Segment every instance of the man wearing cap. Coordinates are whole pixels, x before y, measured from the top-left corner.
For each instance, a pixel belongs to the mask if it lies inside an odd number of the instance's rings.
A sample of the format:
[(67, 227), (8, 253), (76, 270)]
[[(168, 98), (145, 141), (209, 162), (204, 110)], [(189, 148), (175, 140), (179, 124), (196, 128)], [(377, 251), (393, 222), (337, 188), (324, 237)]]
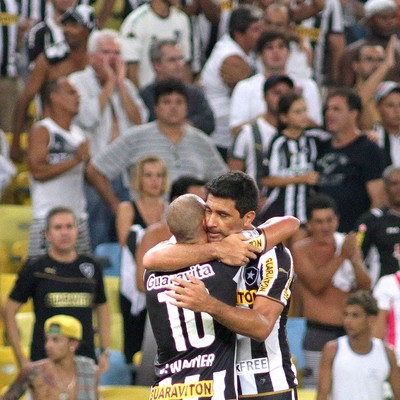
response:
[[(364, 4), (365, 20), (366, 27), (369, 32), (365, 38), (360, 39), (346, 47), (342, 55), (340, 62), (340, 67), (339, 84), (348, 87), (352, 87), (355, 82), (355, 75), (353, 69), (348, 67), (356, 60), (357, 49), (364, 44), (379, 45), (386, 48), (391, 36), (397, 32), (397, 14), (398, 6), (394, 0), (369, 0)], [(396, 46), (394, 67), (390, 71), (386, 78), (400, 83), (400, 69), (396, 67), (400, 64), (400, 47)]]
[(238, 135), (235, 139), (228, 160), (228, 165), (231, 170), (237, 170), (244, 171), (259, 183), (260, 181), (263, 168), (263, 154), (266, 154), (271, 138), (277, 133), (278, 119), (278, 106), (279, 100), (282, 95), (290, 92), (295, 87), (293, 82), (287, 75), (271, 75), (265, 82), (263, 86), (264, 98), (266, 105), (266, 112), (253, 123), (244, 125)]
[(10, 386), (6, 393), (0, 397), (1, 400), (13, 400), (21, 398), (26, 391), (30, 389), (33, 400), (98, 400), (98, 370), (93, 360), (83, 356), (76, 356), (75, 354), (82, 338), (82, 324), (75, 318), (67, 315), (59, 314), (46, 320), (44, 329), (46, 336), (46, 350), (47, 358), (27, 364), (20, 372), (17, 378)]
[[(95, 26), (93, 10), (90, 6), (84, 5), (80, 5), (69, 9), (62, 17), (61, 21), (64, 30), (65, 42), (56, 43), (54, 48), (48, 50), (37, 57), (34, 67), (28, 78), (24, 89), (18, 100), (16, 111), (14, 115), (13, 128), (13, 141), (11, 151), (12, 158), (16, 161), (21, 161), (23, 157), (19, 143), (20, 133), (23, 131), (29, 104), (34, 97), (39, 93), (45, 82), (63, 76), (67, 76), (73, 72), (84, 69), (88, 63), (86, 47), (89, 34)], [(54, 58), (49, 57), (52, 53)]]
[(385, 81), (380, 84), (376, 90), (375, 97), (376, 107), (379, 113), (381, 120), (381, 122), (374, 125), (374, 129), (378, 137), (378, 145), (384, 150), (388, 164), (392, 164), (396, 166), (400, 166), (400, 85), (393, 81)]

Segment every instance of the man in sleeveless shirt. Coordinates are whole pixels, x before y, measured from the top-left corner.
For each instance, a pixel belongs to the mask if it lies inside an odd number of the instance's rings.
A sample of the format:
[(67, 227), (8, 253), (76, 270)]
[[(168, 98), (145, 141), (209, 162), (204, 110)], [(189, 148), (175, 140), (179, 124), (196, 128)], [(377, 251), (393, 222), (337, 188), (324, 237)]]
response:
[(400, 399), (400, 375), (393, 350), (384, 344), (382, 340), (371, 336), (371, 331), (378, 313), (378, 307), (376, 301), (368, 291), (359, 291), (350, 295), (346, 302), (344, 313), (344, 327), (347, 334), (326, 344), (323, 351), (320, 370), (317, 400), (350, 400), (354, 399), (373, 400), (381, 400), (385, 398), (383, 390), (384, 382), (389, 381), (393, 394), (392, 398), (396, 400)]
[(86, 210), (86, 200), (84, 190), (84, 173), (85, 163), (90, 159), (89, 144), (83, 131), (76, 126), (72, 125), (72, 121), (79, 109), (79, 95), (75, 88), (66, 77), (61, 77), (46, 83), (42, 95), (47, 117), (39, 121), (34, 125), (29, 134), (28, 161), (30, 172), (30, 184), (32, 203), (32, 222), (30, 231), (28, 256), (33, 257), (44, 255), (47, 250), (44, 234), (45, 220), (48, 213), (54, 207), (62, 206), (70, 208), (78, 218), (79, 230), (77, 249), (79, 254), (91, 253)]

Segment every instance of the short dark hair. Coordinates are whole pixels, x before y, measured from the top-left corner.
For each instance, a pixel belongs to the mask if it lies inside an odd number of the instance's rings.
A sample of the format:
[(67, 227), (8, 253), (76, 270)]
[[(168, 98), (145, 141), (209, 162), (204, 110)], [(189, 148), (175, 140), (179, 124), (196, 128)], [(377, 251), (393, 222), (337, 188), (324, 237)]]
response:
[(57, 78), (49, 80), (43, 84), (42, 89), (41, 87), (40, 97), (43, 105), (47, 105), (51, 104), (51, 94), (58, 91), (59, 87), (60, 79), (60, 77)]
[(180, 94), (185, 97), (186, 101), (188, 101), (188, 97), (187, 90), (185, 84), (181, 81), (177, 79), (173, 78), (167, 78), (169, 79), (161, 80), (156, 82), (154, 88), (154, 92), (155, 104), (158, 103), (161, 96), (168, 95), (174, 93)]
[(175, 46), (179, 43), (175, 40), (171, 39), (164, 39), (162, 40), (157, 40), (153, 41), (150, 47), (149, 55), (150, 57), (151, 62), (155, 62), (160, 61), (163, 55), (163, 51), (162, 51), (164, 46)]
[(313, 211), (315, 210), (324, 209), (332, 209), (336, 215), (338, 215), (338, 211), (336, 202), (335, 201), (332, 197), (325, 194), (316, 194), (313, 196), (309, 198), (306, 209), (306, 214), (307, 220), (311, 220)]
[(74, 212), (70, 208), (62, 206), (58, 206), (51, 209), (48, 213), (46, 217), (45, 226), (45, 230), (48, 231), (51, 223), (52, 218), (56, 215), (61, 214), (68, 214), (72, 215), (75, 222), (76, 224), (77, 222), (77, 218)]
[(263, 87), (263, 91), (264, 95), (270, 90), (274, 88), (277, 84), (281, 83), (285, 83), (288, 87), (292, 89), (294, 88), (294, 84), (293, 80), (286, 75), (272, 75), (265, 80)]
[(172, 183), (170, 194), (170, 200), (171, 202), (176, 198), (182, 195), (187, 193), (190, 186), (203, 186), (205, 185), (205, 181), (196, 178), (192, 176), (187, 175), (179, 178)]
[(280, 98), (278, 104), (278, 129), (279, 131), (286, 128), (286, 124), (280, 119), (280, 114), (287, 114), (295, 101), (301, 100), (303, 99), (302, 95), (299, 94), (295, 92), (288, 92), (290, 93), (283, 94)]
[(248, 175), (240, 171), (231, 171), (215, 178), (206, 185), (206, 191), (208, 196), (210, 194), (219, 198), (230, 199), (235, 202), (235, 206), (242, 218), (248, 211), (257, 211), (259, 192), (255, 181)]
[(346, 305), (358, 305), (364, 310), (367, 315), (378, 315), (379, 310), (376, 299), (373, 296), (370, 291), (364, 290), (360, 290), (355, 292), (350, 295), (346, 301)]
[(326, 103), (332, 98), (335, 97), (341, 97), (345, 99), (349, 110), (356, 110), (360, 113), (362, 110), (362, 103), (361, 98), (357, 92), (354, 89), (345, 87), (341, 87), (336, 89), (328, 95)]
[(245, 33), (251, 24), (260, 20), (263, 18), (263, 11), (259, 8), (253, 5), (245, 4), (240, 6), (232, 11), (229, 21), (229, 34), (231, 38), (234, 38), (234, 34), (237, 32), (241, 33)]
[(290, 44), (288, 37), (282, 32), (267, 30), (263, 32), (258, 40), (256, 48), (257, 52), (260, 53), (263, 51), (265, 46), (270, 43), (278, 39), (281, 39), (284, 43), (287, 48), (289, 48), (289, 44)]
[(302, 95), (295, 92), (290, 92), (281, 96), (278, 103), (278, 113), (287, 114), (289, 111), (293, 103), (298, 100), (302, 100), (303, 96)]

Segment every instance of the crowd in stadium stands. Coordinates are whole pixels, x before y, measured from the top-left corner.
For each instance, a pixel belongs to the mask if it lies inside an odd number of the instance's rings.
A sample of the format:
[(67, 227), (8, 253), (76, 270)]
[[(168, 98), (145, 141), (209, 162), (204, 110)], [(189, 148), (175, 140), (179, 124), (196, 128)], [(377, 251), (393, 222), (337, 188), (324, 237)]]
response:
[[(349, 311), (365, 314), (366, 344), (373, 335), (392, 347), (400, 369), (400, 8), (396, 0), (45, 0), (30, 1), (0, 0), (0, 206), (22, 203), (17, 183), (29, 173), (24, 204), (32, 213), (25, 264), (0, 320), (9, 338), (1, 341), (13, 347), (21, 367), (28, 361), (21, 349), (15, 315), (21, 305), (40, 291), (34, 279), (53, 279), (63, 262), (72, 264), (77, 275), (100, 282), (96, 297), (81, 299), (61, 295), (62, 283), (55, 294), (35, 304), (35, 309), (54, 307), (42, 315), (33, 337), (40, 342), (41, 354), (31, 354), (32, 362), (44, 357), (43, 320), (57, 314), (68, 314), (81, 300), (86, 310), (98, 309), (98, 323), (109, 321), (101, 273), (108, 271), (98, 254), (101, 245), (113, 243), (121, 248), (122, 267), (115, 272), (121, 282), (118, 301), (122, 312), (121, 341), (131, 384), (140, 384), (132, 359), (146, 341), (146, 305), (142, 256), (146, 250), (170, 235), (164, 218), (170, 199), (187, 192), (204, 194), (204, 184), (232, 169), (243, 171), (255, 181), (260, 192), (255, 220), (256, 226), (272, 217), (295, 216), (302, 225), (285, 243), (294, 256), (294, 276), (289, 317), (303, 317), (307, 323), (303, 346), (305, 361), (299, 382), (305, 387), (320, 391), (321, 400), (344, 378), (335, 368), (335, 350), (342, 345), (341, 336), (353, 339)], [(60, 246), (57, 268), (48, 261), (54, 252), (49, 234), (49, 220), (56, 213), (75, 215), (68, 229), (78, 228), (70, 258)], [(113, 329), (99, 327), (101, 353), (97, 361), (108, 355)], [(94, 336), (91, 319), (85, 315), (83, 336)], [(371, 310), (368, 292), (376, 298), (378, 311)], [(95, 359), (93, 337), (85, 355)], [(339, 354), (354, 362), (349, 346)], [(392, 398), (398, 399), (400, 388), (392, 384)], [(333, 400), (345, 399), (341, 390), (335, 390)], [(352, 292), (366, 290), (354, 300)], [(37, 264), (44, 272), (34, 273)]]

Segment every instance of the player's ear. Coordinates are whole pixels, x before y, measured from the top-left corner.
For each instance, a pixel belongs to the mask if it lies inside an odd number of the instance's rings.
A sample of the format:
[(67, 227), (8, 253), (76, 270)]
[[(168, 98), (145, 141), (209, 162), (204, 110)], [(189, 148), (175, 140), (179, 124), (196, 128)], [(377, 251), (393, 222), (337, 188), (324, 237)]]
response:
[(255, 211), (248, 211), (243, 217), (244, 224), (244, 228), (247, 229), (251, 228), (251, 226), (256, 214)]

